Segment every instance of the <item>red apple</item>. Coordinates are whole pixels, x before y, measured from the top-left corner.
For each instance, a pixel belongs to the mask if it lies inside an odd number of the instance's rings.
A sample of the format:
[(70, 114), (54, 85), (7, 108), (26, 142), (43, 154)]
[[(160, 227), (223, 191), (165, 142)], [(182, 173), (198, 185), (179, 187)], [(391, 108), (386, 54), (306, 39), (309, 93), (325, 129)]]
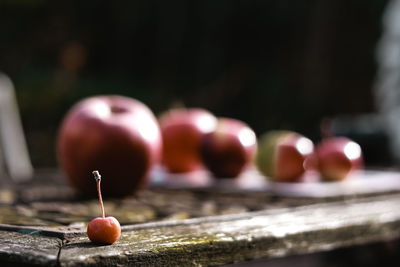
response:
[(117, 241), (121, 234), (121, 228), (119, 222), (113, 216), (103, 217), (98, 217), (92, 220), (88, 225), (87, 230), (87, 234), (90, 240), (95, 243), (104, 244), (111, 244)]
[(308, 160), (310, 160), (313, 153), (314, 147), (313, 142), (309, 139), (298, 133), (289, 131), (271, 131), (260, 137), (257, 155), (256, 156), (256, 164), (259, 170), (265, 175), (271, 179), (280, 182), (293, 182), (298, 181), (305, 172)]
[(246, 124), (238, 120), (227, 118), (219, 118), (216, 130), (203, 136), (201, 147), (201, 153), (203, 162), (210, 172), (216, 177), (220, 177), (233, 178), (238, 176), (253, 158), (256, 148), (256, 136), (253, 130)]
[(142, 187), (146, 184), (148, 171), (154, 163), (158, 160), (161, 148), (161, 136), (156, 119), (150, 109), (139, 101), (127, 97), (112, 95), (114, 96), (97, 96), (85, 99), (76, 104), (67, 114), (61, 126), (58, 137), (57, 149), (59, 162), (66, 173), (71, 185), (79, 191), (86, 194), (95, 195), (96, 191), (92, 185), (92, 181), (88, 175), (93, 169), (97, 169), (110, 179), (104, 180), (104, 196), (121, 196), (130, 194)]
[(363, 158), (361, 149), (359, 145), (355, 142), (348, 138), (344, 137), (330, 137), (322, 140), (322, 142), (317, 146), (316, 151), (318, 162), (318, 168), (322, 178), (325, 180), (331, 180), (335, 181), (342, 180), (349, 176), (352, 171), (362, 168), (363, 164)]
[(187, 109), (181, 108), (179, 109), (172, 109), (161, 116), (159, 120), (163, 139), (163, 147), (162, 162), (169, 171), (175, 173), (181, 173), (194, 171), (202, 168), (203, 167), (200, 154), (200, 143), (203, 136), (204, 135), (214, 130), (218, 121), (213, 114), (203, 109), (195, 108)]

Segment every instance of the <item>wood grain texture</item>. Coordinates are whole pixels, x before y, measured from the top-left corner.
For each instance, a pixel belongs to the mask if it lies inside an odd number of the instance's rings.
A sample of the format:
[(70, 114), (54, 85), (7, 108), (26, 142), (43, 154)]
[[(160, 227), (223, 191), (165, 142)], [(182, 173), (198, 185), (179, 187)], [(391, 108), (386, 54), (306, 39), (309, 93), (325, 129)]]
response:
[(59, 252), (62, 245), (61, 239), (41, 236), (36, 232), (28, 232), (24, 233), (21, 229), (21, 232), (4, 231), (0, 231), (0, 266), (10, 265), (17, 266), (22, 266), (27, 265), (32, 266), (36, 265), (45, 266), (57, 266)]
[(102, 266), (118, 264), (131, 264), (137, 266), (201, 266), (218, 265), (260, 258), (270, 258), (288, 255), (328, 250), (333, 248), (378, 241), (390, 240), (400, 236), (400, 213), (398, 209), (400, 202), (400, 194), (387, 197), (380, 197), (367, 200), (359, 200), (347, 203), (341, 202), (303, 207), (246, 213), (234, 215), (194, 219), (173, 224), (154, 223), (150, 227), (138, 226), (125, 229), (120, 240), (112, 246), (95, 246), (85, 237), (76, 237), (68, 239), (60, 254), (60, 265), (65, 266), (85, 265), (90, 266)]
[(263, 258), (274, 258), (297, 254), (317, 252), (342, 247), (396, 239), (400, 237), (400, 192), (385, 192), (385, 195), (353, 195), (330, 198), (305, 198), (276, 196), (266, 192), (220, 191), (216, 188), (191, 190), (187, 189), (150, 188), (131, 198), (106, 200), (106, 209), (108, 213), (123, 222), (123, 232), (120, 240), (111, 246), (99, 246), (92, 244), (86, 236), (85, 229), (86, 222), (98, 215), (99, 211), (96, 201), (77, 197), (61, 180), (56, 180), (53, 173), (49, 171), (49, 175), (41, 175), (41, 183), (36, 181), (13, 190), (2, 187), (0, 209), (0, 266), (16, 265), (63, 266), (105, 266), (124, 265), (147, 266), (208, 266), (219, 265)]

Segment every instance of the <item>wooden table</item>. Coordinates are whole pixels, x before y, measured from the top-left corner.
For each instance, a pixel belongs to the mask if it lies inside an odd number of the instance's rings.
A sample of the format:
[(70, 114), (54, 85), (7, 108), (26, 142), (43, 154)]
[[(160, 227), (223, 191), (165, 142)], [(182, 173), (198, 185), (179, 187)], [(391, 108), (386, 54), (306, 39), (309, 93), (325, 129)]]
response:
[(50, 171), (40, 171), (32, 182), (16, 186), (3, 181), (0, 188), (0, 265), (13, 264), (23, 265), (70, 266), (82, 265), (87, 266), (125, 265), (146, 266), (197, 266), (220, 265), (264, 258), (273, 258), (306, 253), (330, 250), (334, 248), (392, 240), (400, 238), (400, 192), (396, 190), (384, 193), (340, 196), (321, 198), (279, 196), (267, 192), (231, 191), (218, 188), (199, 188), (195, 189), (151, 187), (132, 197), (121, 199), (105, 199), (107, 214), (117, 217), (123, 226), (122, 238), (113, 245), (105, 246), (94, 245), (88, 240), (85, 230), (87, 222), (100, 214), (96, 199), (85, 199), (75, 194), (58, 172)]

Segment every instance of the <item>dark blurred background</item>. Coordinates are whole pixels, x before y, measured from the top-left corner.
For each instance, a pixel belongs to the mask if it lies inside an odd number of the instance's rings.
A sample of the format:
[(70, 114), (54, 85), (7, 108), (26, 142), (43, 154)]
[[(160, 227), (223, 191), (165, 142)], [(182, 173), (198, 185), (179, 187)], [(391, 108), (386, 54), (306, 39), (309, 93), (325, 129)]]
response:
[(365, 0), (315, 0), (293, 1), (286, 0), (256, 1), (209, 0), (197, 1), (90, 1), (68, 0), (57, 1), (41, 0), (1, 0), (0, 5), (0, 69), (14, 81), (30, 152), (35, 167), (56, 166), (54, 142), (60, 121), (71, 105), (83, 97), (99, 94), (123, 94), (143, 101), (157, 114), (175, 105), (207, 108), (218, 116), (234, 117), (246, 121), (259, 135), (270, 129), (288, 129), (300, 132), (315, 140), (319, 138), (319, 125), (322, 118), (375, 112), (372, 90), (376, 72), (375, 49), (382, 32), (381, 17), (387, 1)]

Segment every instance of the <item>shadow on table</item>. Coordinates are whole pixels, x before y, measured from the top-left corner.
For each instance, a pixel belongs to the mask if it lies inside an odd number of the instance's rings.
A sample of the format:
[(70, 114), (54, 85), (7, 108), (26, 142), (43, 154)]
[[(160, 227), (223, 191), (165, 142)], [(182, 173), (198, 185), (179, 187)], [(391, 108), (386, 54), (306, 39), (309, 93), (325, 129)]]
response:
[(395, 241), (375, 243), (367, 245), (355, 246), (346, 248), (342, 248), (331, 251), (302, 255), (298, 255), (282, 258), (267, 260), (269, 259), (264, 259), (236, 264), (225, 265), (229, 267), (270, 267), (289, 267), (293, 266), (300, 267), (361, 267), (386, 266), (384, 267), (400, 266), (400, 240), (395, 240)]

